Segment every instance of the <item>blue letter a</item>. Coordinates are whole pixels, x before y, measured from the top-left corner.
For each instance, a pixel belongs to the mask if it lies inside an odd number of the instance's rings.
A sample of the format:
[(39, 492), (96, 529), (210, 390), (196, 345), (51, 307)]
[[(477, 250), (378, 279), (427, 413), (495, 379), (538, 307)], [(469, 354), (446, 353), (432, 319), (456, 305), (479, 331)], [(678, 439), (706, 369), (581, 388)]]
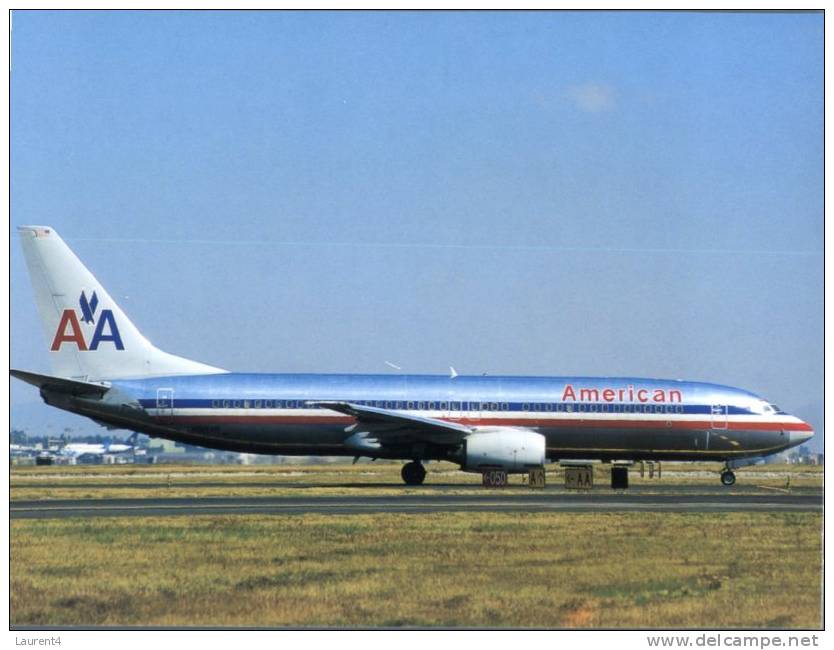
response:
[[(103, 341), (113, 341), (117, 350), (125, 350), (116, 324), (113, 315), (112, 310), (108, 309), (102, 310), (91, 342), (89, 348), (91, 350), (97, 350), (99, 343)], [(106, 321), (109, 326), (109, 334), (104, 335), (104, 325)]]

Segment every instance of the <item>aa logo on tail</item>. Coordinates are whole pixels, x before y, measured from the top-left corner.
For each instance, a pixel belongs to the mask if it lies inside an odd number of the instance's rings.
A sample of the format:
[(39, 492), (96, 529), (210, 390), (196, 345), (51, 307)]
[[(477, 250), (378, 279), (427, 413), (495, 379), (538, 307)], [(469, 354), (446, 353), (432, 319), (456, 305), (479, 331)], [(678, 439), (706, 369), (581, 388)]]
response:
[(88, 347), (85, 340), (79, 320), (75, 310), (69, 309), (64, 310), (57, 328), (51, 347), (52, 351), (59, 351), (64, 343), (74, 343), (80, 351), (96, 351), (102, 342), (112, 342), (117, 350), (125, 350), (111, 309), (102, 309), (96, 322), (96, 312), (98, 305), (98, 299), (94, 290), (89, 300), (84, 291), (81, 292), (80, 301), (81, 320), (85, 323), (96, 325)]

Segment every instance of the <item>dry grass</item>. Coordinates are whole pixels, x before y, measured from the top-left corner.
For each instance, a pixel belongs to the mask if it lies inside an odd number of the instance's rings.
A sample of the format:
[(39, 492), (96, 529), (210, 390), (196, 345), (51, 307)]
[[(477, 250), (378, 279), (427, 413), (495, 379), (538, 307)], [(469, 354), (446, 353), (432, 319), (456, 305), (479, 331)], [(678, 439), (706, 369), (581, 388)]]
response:
[(572, 514), (446, 513), (421, 515), (277, 516), (214, 516), (163, 518), (16, 520), (11, 522), (11, 625), (361, 626), (592, 627), (819, 627), (821, 619), (821, 515), (815, 513), (745, 514)]

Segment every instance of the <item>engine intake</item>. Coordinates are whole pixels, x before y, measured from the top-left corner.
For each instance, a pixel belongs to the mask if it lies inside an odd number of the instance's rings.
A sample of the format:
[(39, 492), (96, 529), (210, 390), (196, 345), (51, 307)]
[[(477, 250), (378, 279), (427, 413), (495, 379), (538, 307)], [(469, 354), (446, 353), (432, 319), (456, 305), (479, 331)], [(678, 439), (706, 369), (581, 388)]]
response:
[(464, 458), (463, 469), (469, 471), (481, 471), (487, 469), (502, 469), (508, 472), (524, 473), (532, 468), (541, 467), (545, 464), (545, 437), (535, 432), (504, 429), (491, 432), (482, 432), (470, 434), (464, 441)]

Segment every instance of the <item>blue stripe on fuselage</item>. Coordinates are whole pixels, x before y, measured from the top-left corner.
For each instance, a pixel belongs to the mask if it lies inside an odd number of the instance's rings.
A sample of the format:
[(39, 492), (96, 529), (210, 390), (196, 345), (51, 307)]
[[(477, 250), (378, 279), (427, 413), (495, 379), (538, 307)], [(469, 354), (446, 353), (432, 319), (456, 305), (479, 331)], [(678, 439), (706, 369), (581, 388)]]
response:
[[(712, 415), (712, 405), (700, 405), (637, 403), (545, 403), (480, 402), (476, 403), (451, 400), (433, 400), (429, 401), (415, 400), (400, 401), (388, 400), (350, 400), (354, 404), (401, 411), (452, 411), (489, 413), (494, 412), (516, 412), (549, 414), (554, 413), (650, 413), (700, 415)], [(243, 397), (207, 400), (203, 399), (179, 399), (175, 397), (170, 405), (166, 404), (166, 408), (191, 409), (251, 409), (255, 411), (267, 409), (279, 409), (294, 410), (326, 407), (307, 406), (307, 399), (279, 400)], [(748, 409), (727, 405), (727, 415), (761, 415)], [(138, 400), (144, 408), (157, 408), (157, 398)]]

